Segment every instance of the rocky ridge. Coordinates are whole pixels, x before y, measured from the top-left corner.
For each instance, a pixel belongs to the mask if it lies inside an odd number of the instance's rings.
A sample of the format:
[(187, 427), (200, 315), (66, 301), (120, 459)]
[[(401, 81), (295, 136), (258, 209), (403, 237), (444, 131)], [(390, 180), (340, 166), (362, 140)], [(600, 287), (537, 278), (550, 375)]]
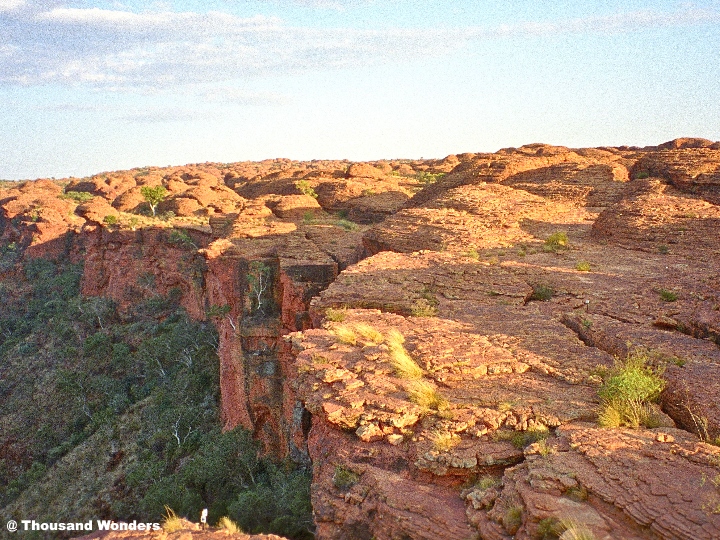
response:
[[(128, 308), (140, 297), (176, 291), (193, 317), (212, 318), (218, 327), (224, 426), (250, 427), (269, 453), (313, 464), (313, 508), (319, 538), (570, 538), (584, 530), (598, 538), (715, 538), (720, 526), (720, 448), (709, 443), (720, 437), (720, 311), (717, 178), (720, 167), (719, 143), (680, 138), (658, 147), (582, 149), (533, 145), (486, 154), (464, 154), (434, 161), (372, 163), (271, 161), (255, 164), (205, 164), (173, 169), (143, 169), (57, 183), (41, 180), (0, 191), (0, 235), (26, 257), (67, 255), (85, 260), (84, 293), (111, 297)], [(640, 349), (662, 370), (666, 386), (660, 397), (655, 428), (606, 430), (597, 426), (602, 369)], [(140, 186), (163, 184), (170, 194), (159, 208), (167, 222), (144, 216)], [(410, 377), (396, 362), (404, 353), (420, 370)]]

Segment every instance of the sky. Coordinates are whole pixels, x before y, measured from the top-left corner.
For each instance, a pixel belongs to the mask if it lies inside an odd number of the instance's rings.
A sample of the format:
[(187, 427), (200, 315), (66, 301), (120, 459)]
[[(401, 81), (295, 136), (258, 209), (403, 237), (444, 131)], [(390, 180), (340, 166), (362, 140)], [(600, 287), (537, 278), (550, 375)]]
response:
[(174, 0), (153, 2), (81, 0), (0, 0), (0, 179), (82, 176), (131, 167), (286, 158), (371, 160), (389, 158), (439, 158), (463, 152), (492, 152), (501, 148), (539, 142), (569, 146), (652, 145), (685, 135), (720, 140), (720, 0), (695, 1), (647, 0), (558, 1), (514, 0), (437, 1), (415, 0)]

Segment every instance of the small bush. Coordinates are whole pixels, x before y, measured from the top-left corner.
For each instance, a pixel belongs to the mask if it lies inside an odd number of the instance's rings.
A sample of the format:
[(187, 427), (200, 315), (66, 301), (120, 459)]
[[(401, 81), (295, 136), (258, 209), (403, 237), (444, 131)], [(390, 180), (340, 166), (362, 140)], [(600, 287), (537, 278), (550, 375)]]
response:
[(348, 231), (354, 231), (358, 229), (358, 225), (355, 223), (349, 220), (345, 219), (337, 219), (339, 220), (335, 221), (335, 225), (339, 226)]
[(542, 430), (515, 431), (505, 430), (498, 430), (493, 435), (493, 439), (497, 441), (510, 441), (517, 449), (522, 449), (536, 442), (545, 440), (550, 434), (549, 430), (546, 429)]
[(585, 502), (588, 498), (588, 493), (587, 489), (583, 486), (579, 484), (568, 488), (564, 493), (566, 497), (577, 502)]
[(484, 491), (499, 486), (501, 483), (500, 479), (489, 475), (485, 475), (477, 479), (473, 487), (476, 489)]
[(625, 426), (637, 428), (642, 425), (657, 427), (657, 418), (650, 404), (657, 400), (665, 385), (665, 381), (660, 376), (659, 371), (647, 365), (648, 357), (647, 352), (637, 351), (630, 354), (623, 363), (618, 364), (605, 375), (603, 384), (598, 392), (601, 399), (601, 410), (599, 416), (599, 424), (604, 427), (614, 427)]
[(420, 292), (420, 298), (414, 301), (411, 307), (411, 315), (418, 317), (433, 317), (437, 315), (437, 307), (439, 303), (433, 290), (429, 287), (425, 286)]
[(346, 317), (346, 310), (342, 309), (328, 308), (325, 312), (325, 318), (330, 321), (335, 322), (343, 322)]
[(118, 221), (118, 220), (117, 216), (112, 215), (108, 215), (104, 217), (103, 222), (105, 224), (109, 226), (113, 226), (117, 225)]
[(444, 173), (432, 173), (425, 171), (421, 171), (415, 174), (415, 178), (421, 183), (427, 185), (432, 184), (436, 182), (446, 174)]
[(666, 302), (675, 302), (678, 298), (678, 294), (670, 290), (663, 289), (659, 289), (659, 294), (662, 300)]
[(436, 316), (438, 311), (436, 306), (433, 305), (425, 299), (421, 299), (415, 300), (411, 306), (410, 311), (412, 316), (417, 317), (432, 317)]
[(317, 199), (318, 195), (307, 180), (300, 180), (294, 183), (296, 187), (302, 194), (310, 196)]
[(670, 250), (668, 246), (663, 244), (658, 246), (658, 252), (661, 254), (668, 254)]
[(336, 466), (333, 475), (333, 483), (335, 487), (342, 490), (346, 490), (355, 485), (360, 479), (359, 475), (341, 466)]
[(503, 524), (506, 530), (510, 534), (515, 534), (520, 527), (522, 523), (523, 513), (523, 506), (516, 505), (508, 508), (503, 516)]
[(545, 241), (543, 248), (544, 251), (554, 253), (560, 250), (568, 247), (568, 238), (566, 232), (557, 232), (550, 235)]
[(437, 410), (443, 410), (448, 408), (449, 403), (430, 382), (422, 380), (416, 380), (410, 386), (408, 392), (410, 401), (422, 407)]
[(549, 517), (541, 520), (538, 524), (537, 529), (537, 533), (539, 540), (557, 540), (566, 529), (562, 524), (561, 521), (554, 517)]
[(530, 295), (530, 300), (543, 301), (547, 301), (551, 299), (555, 292), (553, 288), (548, 285), (544, 284), (535, 284), (533, 287), (533, 292), (531, 296)]
[(466, 252), (465, 255), (467, 257), (475, 260), (479, 260), (480, 256), (479, 252), (474, 248), (472, 248)]
[(206, 312), (206, 316), (209, 318), (220, 318), (225, 316), (231, 312), (231, 306), (227, 304), (223, 305), (217, 305), (213, 304)]
[(73, 191), (62, 193), (61, 198), (66, 199), (70, 199), (75, 201), (79, 203), (83, 203), (93, 200), (94, 196), (91, 192)]
[(198, 249), (198, 247), (193, 241), (191, 236), (186, 232), (182, 230), (177, 229), (173, 229), (170, 233), (168, 238), (168, 242), (183, 247), (187, 249)]
[(645, 171), (639, 171), (641, 172), (637, 172), (635, 176), (636, 179), (646, 179), (650, 177), (649, 172)]
[(576, 270), (583, 272), (588, 272), (591, 270), (591, 266), (589, 262), (585, 261), (580, 261), (575, 265)]

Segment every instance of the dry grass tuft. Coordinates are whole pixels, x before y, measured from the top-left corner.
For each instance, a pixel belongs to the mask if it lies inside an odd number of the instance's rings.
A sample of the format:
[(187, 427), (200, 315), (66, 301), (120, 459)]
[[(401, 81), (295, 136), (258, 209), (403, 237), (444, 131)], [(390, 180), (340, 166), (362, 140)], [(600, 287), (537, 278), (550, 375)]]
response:
[(443, 397), (432, 383), (424, 380), (416, 380), (411, 383), (408, 392), (410, 400), (420, 406), (436, 410), (444, 410), (448, 409), (449, 405), (448, 401)]
[(339, 342), (351, 345), (357, 345), (357, 336), (355, 332), (352, 327), (345, 325), (338, 325), (333, 328), (330, 331), (336, 338)]
[(440, 452), (448, 451), (459, 444), (461, 442), (461, 438), (457, 434), (446, 431), (434, 430), (428, 435), (429, 440), (433, 443), (434, 449)]
[(325, 318), (330, 321), (335, 322), (343, 322), (346, 317), (346, 310), (342, 309), (328, 308), (325, 312)]
[(238, 525), (229, 518), (230, 517), (225, 516), (220, 519), (218, 523), (219, 528), (228, 532), (231, 534), (243, 533), (242, 532)]
[(411, 379), (418, 379), (422, 377), (424, 373), (423, 371), (405, 349), (403, 346), (395, 348), (390, 348), (389, 353), (389, 359), (397, 375), (402, 378)]
[(165, 510), (166, 514), (163, 519), (162, 526), (163, 530), (167, 533), (175, 532), (181, 530), (183, 526), (181, 518), (177, 516), (177, 515), (169, 506), (165, 505)]
[(395, 370), (398, 377), (409, 379), (418, 379), (422, 377), (424, 373), (422, 369), (409, 354), (404, 347), (405, 338), (400, 332), (395, 329), (391, 329), (386, 335), (385, 342), (388, 347), (388, 355), (389, 361)]
[(572, 520), (566, 519), (561, 521), (561, 526), (564, 530), (561, 536), (562, 540), (596, 540), (596, 538), (592, 531), (585, 526)]
[(356, 323), (352, 327), (356, 333), (367, 341), (377, 345), (384, 341), (384, 337), (381, 332), (380, 332), (372, 326), (366, 323)]

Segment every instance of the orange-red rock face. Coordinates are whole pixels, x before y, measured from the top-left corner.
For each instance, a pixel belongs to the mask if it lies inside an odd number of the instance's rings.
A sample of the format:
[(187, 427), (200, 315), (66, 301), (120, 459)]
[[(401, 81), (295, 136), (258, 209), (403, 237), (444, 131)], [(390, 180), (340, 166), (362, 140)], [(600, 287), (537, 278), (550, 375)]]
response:
[[(538, 144), (486, 154), (463, 154), (440, 160), (370, 163), (273, 161), (110, 173), (72, 182), (64, 188), (45, 180), (0, 190), (0, 236), (24, 255), (84, 258), (83, 293), (112, 297), (124, 308), (153, 295), (175, 294), (195, 318), (211, 317), (218, 327), (223, 427), (249, 427), (270, 453), (313, 464), (312, 498), (319, 538), (443, 538), (524, 539), (592, 534), (598, 539), (714, 539), (720, 529), (720, 448), (710, 443), (720, 436), (720, 217), (718, 193), (719, 148), (709, 140), (681, 139), (652, 148), (571, 149)], [(640, 350), (662, 371), (667, 386), (652, 410), (656, 428), (602, 429), (597, 426), (601, 373), (630, 352)], [(137, 215), (148, 210), (139, 190), (143, 185), (164, 185), (169, 195), (159, 208), (165, 221)], [(413, 376), (399, 368), (398, 357), (415, 364)]]

